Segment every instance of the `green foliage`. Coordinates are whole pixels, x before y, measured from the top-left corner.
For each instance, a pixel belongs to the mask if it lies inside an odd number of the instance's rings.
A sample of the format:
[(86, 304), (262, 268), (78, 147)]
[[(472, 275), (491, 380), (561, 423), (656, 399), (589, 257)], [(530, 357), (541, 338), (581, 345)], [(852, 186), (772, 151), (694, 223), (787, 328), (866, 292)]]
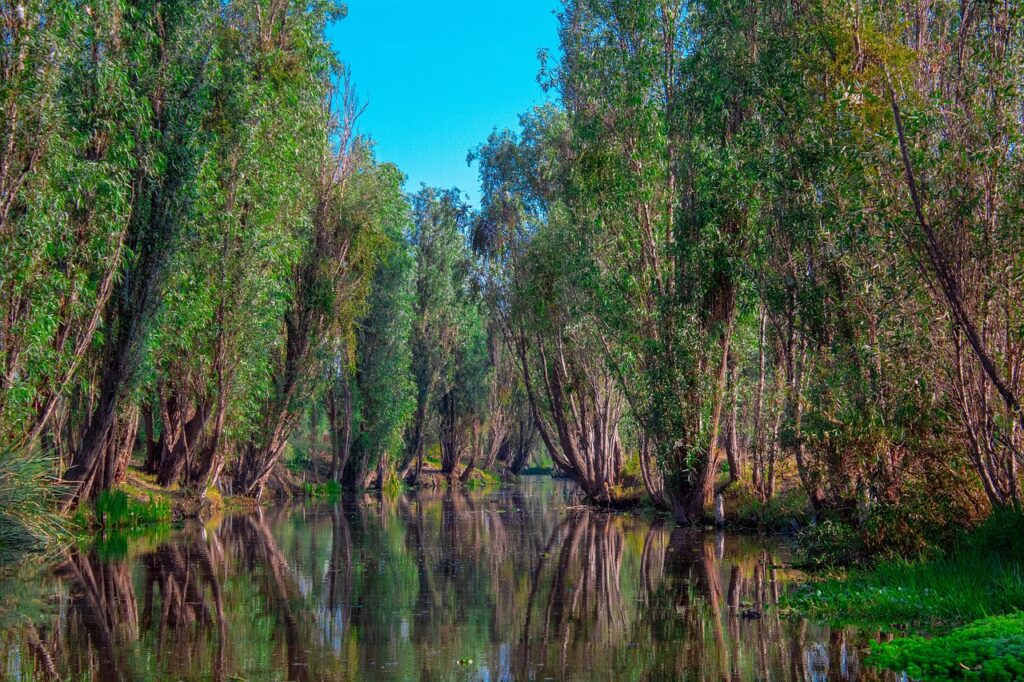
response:
[(423, 430), (435, 414), (441, 423), (442, 469), (453, 470), (457, 453), (473, 422), (479, 420), (486, 397), (486, 382), (489, 370), (486, 329), (484, 325), (479, 292), (474, 286), (474, 266), (467, 242), (472, 213), (457, 189), (441, 190), (424, 187), (413, 199), (413, 224), (409, 239), (414, 251), (414, 294), (411, 336), (413, 377), (415, 385), (416, 411), (407, 439), (413, 451), (423, 452)]
[(896, 639), (890, 642), (875, 643), (867, 660), (873, 666), (906, 673), (910, 679), (935, 681), (956, 680), (974, 680), (990, 682), (1024, 680), (1024, 613), (984, 618), (953, 630), (949, 634), (932, 638), (914, 636)]
[(355, 341), (354, 368), (348, 369), (348, 358), (342, 358), (342, 376), (337, 380), (349, 382), (354, 404), (353, 436), (350, 468), (371, 472), (380, 465), (382, 457), (387, 462), (400, 458), (403, 447), (403, 434), (415, 407), (415, 387), (411, 368), (412, 358), (410, 342), (413, 320), (412, 308), (414, 297), (412, 286), (414, 260), (403, 233), (408, 221), (405, 210), (396, 212), (393, 220), (386, 226), (387, 249), (374, 276), (366, 304), (366, 312), (358, 321)]
[(112, 529), (130, 529), (148, 525), (161, 525), (170, 523), (173, 517), (170, 503), (166, 500), (149, 495), (146, 501), (139, 500), (118, 489), (103, 490), (95, 501), (96, 518), (102, 527)]

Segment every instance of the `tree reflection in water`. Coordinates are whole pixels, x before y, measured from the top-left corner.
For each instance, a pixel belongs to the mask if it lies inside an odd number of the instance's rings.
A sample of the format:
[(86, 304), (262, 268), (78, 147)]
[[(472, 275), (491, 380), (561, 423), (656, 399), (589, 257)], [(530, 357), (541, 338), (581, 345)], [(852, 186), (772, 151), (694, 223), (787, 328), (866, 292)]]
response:
[(391, 499), (371, 496), (346, 498), (332, 507), (257, 512), (228, 518), (214, 528), (190, 527), (161, 542), (132, 541), (118, 556), (75, 548), (36, 586), (53, 594), (54, 610), (31, 625), (12, 629), (0, 645), (4, 674), (13, 679), (265, 679), (320, 680), (408, 679), (847, 680), (880, 679), (859, 663), (866, 636), (783, 619), (771, 608), (793, 577), (779, 565), (784, 552), (756, 540), (700, 532), (571, 505), (571, 490), (547, 481), (487, 494), (456, 490), (423, 492)]

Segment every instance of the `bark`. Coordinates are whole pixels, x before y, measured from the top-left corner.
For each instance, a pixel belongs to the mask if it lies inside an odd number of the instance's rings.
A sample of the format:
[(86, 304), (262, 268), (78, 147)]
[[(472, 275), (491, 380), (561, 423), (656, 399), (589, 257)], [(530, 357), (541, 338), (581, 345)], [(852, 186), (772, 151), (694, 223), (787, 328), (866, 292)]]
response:
[(328, 391), (327, 398), (331, 434), (332, 456), (330, 475), (330, 480), (340, 482), (343, 473), (348, 463), (351, 451), (353, 408), (350, 384), (347, 375), (338, 380)]
[(440, 417), (439, 439), (441, 450), (441, 472), (450, 479), (453, 475), (459, 463), (462, 453), (462, 447), (459, 421), (456, 412), (456, 397), (453, 391), (449, 391), (442, 397), (439, 409)]
[(679, 451), (675, 452), (675, 466), (671, 476), (666, 482), (666, 496), (672, 507), (676, 522), (691, 524), (703, 518), (715, 492), (715, 480), (721, 460), (721, 449), (717, 446), (722, 413), (725, 400), (728, 371), (728, 359), (734, 319), (734, 308), (735, 302), (730, 293), (726, 293), (728, 300), (723, 302), (723, 311), (726, 327), (720, 335), (720, 357), (712, 402), (708, 446), (691, 468), (685, 464), (687, 453)]

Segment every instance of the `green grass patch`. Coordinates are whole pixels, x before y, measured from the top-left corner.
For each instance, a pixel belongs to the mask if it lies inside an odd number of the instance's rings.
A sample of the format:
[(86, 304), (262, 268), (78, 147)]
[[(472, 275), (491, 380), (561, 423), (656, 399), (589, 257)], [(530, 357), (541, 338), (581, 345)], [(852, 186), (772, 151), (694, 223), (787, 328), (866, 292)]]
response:
[(911, 679), (936, 681), (957, 680), (1012, 681), (1024, 679), (1024, 613), (1019, 613), (985, 618), (955, 629), (943, 636), (932, 638), (913, 636), (873, 645), (868, 661), (871, 666), (906, 672)]
[(341, 498), (342, 490), (340, 483), (336, 481), (330, 480), (320, 483), (305, 483), (303, 489), (304, 498), (312, 500), (320, 500), (335, 501)]
[(978, 529), (961, 533), (947, 549), (933, 549), (929, 555), (916, 560), (886, 560), (869, 567), (852, 568), (845, 574), (830, 574), (802, 586), (782, 600), (782, 607), (792, 613), (827, 620), (833, 624), (878, 627), (891, 631), (914, 630), (916, 634), (873, 646), (870, 665), (906, 672), (912, 680), (1024, 680), (1024, 513), (1011, 510), (996, 510)]
[(96, 520), (105, 528), (132, 528), (150, 525), (170, 524), (173, 516), (169, 501), (149, 495), (145, 501), (130, 496), (119, 488), (101, 492), (95, 503)]
[(920, 629), (929, 632), (936, 632), (986, 617), (1024, 610), (1024, 514), (1012, 511), (996, 511), (974, 532), (962, 534), (949, 550), (936, 550), (931, 558), (910, 561), (899, 559), (883, 561), (869, 568), (854, 568), (844, 575), (831, 575), (804, 585), (785, 600), (785, 605), (793, 610), (837, 623)]

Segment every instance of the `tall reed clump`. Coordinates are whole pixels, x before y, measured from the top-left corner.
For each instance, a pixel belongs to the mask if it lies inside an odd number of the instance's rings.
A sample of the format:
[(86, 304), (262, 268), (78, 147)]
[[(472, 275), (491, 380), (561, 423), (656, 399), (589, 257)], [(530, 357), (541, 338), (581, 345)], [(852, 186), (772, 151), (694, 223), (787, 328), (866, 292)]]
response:
[(8, 563), (29, 552), (37, 550), (61, 536), (65, 530), (62, 517), (55, 513), (57, 484), (54, 473), (56, 469), (54, 459), (43, 451), (25, 449), (0, 453), (0, 563)]

